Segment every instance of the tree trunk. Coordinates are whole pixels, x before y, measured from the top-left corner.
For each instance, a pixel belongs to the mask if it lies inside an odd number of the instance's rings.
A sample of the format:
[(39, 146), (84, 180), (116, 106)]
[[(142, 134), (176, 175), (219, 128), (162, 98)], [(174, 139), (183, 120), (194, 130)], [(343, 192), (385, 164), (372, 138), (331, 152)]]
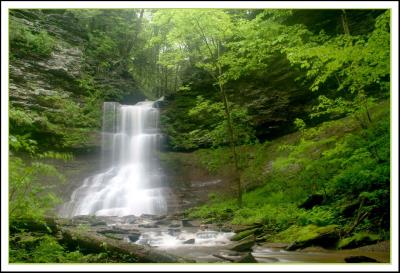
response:
[[(225, 91), (224, 86), (220, 78), (222, 75), (222, 68), (220, 64), (216, 63), (218, 70), (218, 84), (223, 100), (224, 108), (228, 125), (228, 132), (230, 145), (234, 160), (235, 170), (234, 178), (237, 184), (238, 204), (240, 208), (242, 205), (242, 189), (240, 177), (240, 170), (238, 161), (238, 157), (236, 149), (236, 140), (234, 135), (234, 131), (232, 123), (228, 100), (227, 95)], [(218, 42), (217, 51), (217, 58), (220, 59), (220, 45)]]
[(236, 150), (236, 146), (233, 128), (231, 119), (231, 115), (228, 102), (227, 96), (222, 84), (220, 82), (219, 84), (220, 92), (221, 92), (223, 99), (224, 108), (227, 120), (228, 126), (228, 132), (230, 145), (234, 160), (235, 167), (235, 171), (234, 178), (237, 182), (238, 198), (238, 204), (240, 208), (242, 205), (242, 190), (240, 178), (239, 173), (239, 169), (238, 158)]
[(348, 22), (347, 16), (345, 10), (342, 10), (341, 18), (342, 22), (343, 29), (345, 34), (348, 35), (350, 35), (350, 32)]

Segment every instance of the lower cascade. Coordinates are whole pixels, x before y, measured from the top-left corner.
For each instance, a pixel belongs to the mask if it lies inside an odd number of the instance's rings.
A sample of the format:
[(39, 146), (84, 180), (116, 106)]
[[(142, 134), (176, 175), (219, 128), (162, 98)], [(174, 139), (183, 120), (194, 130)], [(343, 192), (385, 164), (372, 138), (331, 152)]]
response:
[(161, 135), (158, 130), (159, 112), (152, 101), (146, 101), (131, 105), (124, 105), (114, 102), (105, 102), (103, 106), (102, 151), (102, 163), (104, 171), (86, 178), (81, 186), (72, 193), (70, 201), (64, 205), (60, 215), (69, 217), (80, 215), (115, 216), (150, 214), (165, 214), (167, 210), (167, 205), (163, 194), (166, 189), (163, 185), (163, 174), (159, 166), (156, 153), (160, 145)]

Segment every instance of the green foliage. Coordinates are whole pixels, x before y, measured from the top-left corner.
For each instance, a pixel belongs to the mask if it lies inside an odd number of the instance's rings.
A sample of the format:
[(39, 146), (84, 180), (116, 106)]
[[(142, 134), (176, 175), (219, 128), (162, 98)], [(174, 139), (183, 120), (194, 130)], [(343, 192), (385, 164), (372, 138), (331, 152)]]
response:
[(39, 221), (43, 219), (44, 215), (57, 204), (61, 201), (49, 190), (57, 184), (47, 185), (41, 181), (47, 177), (54, 178), (62, 182), (64, 178), (56, 169), (54, 166), (39, 162), (33, 162), (29, 165), (24, 163), (22, 159), (14, 157), (10, 157), (9, 164), (9, 214), (11, 226), (14, 220), (29, 219), (31, 218)]
[(361, 246), (371, 244), (376, 242), (380, 240), (381, 238), (380, 236), (376, 234), (372, 234), (364, 232), (360, 232), (362, 233), (355, 233), (353, 236), (345, 238), (339, 241), (338, 245), (338, 249), (344, 249), (348, 248), (361, 247)]
[[(227, 219), (235, 224), (249, 224), (260, 221), (277, 232), (288, 228), (292, 225), (303, 226), (313, 225), (319, 226), (337, 225), (350, 228), (354, 223), (357, 214), (366, 216), (356, 225), (355, 231), (366, 230), (381, 232), (388, 229), (389, 211), (389, 184), (390, 170), (389, 165), (390, 147), (389, 112), (386, 104), (377, 104), (372, 109), (373, 122), (366, 129), (360, 129), (351, 117), (335, 121), (327, 122), (316, 128), (304, 128), (300, 136), (295, 134), (285, 141), (279, 140), (264, 144), (254, 145), (247, 153), (253, 155), (242, 176), (242, 182), (252, 189), (243, 194), (243, 207), (238, 209), (231, 198), (191, 210), (190, 216), (206, 219)], [(229, 161), (228, 153), (222, 149), (212, 150), (207, 149), (196, 152), (198, 159), (212, 171), (220, 171)], [(296, 208), (309, 195), (314, 193), (324, 194), (326, 200), (323, 206), (316, 206), (310, 210)], [(340, 210), (341, 204), (346, 204), (350, 200), (358, 200), (354, 213), (346, 215)], [(295, 229), (293, 236), (300, 231)], [(289, 241), (282, 237), (283, 242)], [(230, 208), (232, 213), (226, 213)]]
[(279, 242), (284, 242), (305, 241), (316, 237), (320, 234), (336, 230), (339, 227), (336, 225), (330, 225), (322, 227), (320, 227), (313, 225), (309, 225), (302, 227), (294, 225), (289, 228), (273, 236), (272, 241)]
[(34, 31), (30, 29), (25, 25), (21, 22), (12, 20), (10, 23), (10, 27), (9, 31), (10, 35), (10, 46), (17, 50), (14, 52), (10, 52), (13, 54), (21, 54), (24, 56), (44, 57), (48, 57), (54, 49), (56, 44), (54, 39), (50, 36), (46, 30), (42, 30)]

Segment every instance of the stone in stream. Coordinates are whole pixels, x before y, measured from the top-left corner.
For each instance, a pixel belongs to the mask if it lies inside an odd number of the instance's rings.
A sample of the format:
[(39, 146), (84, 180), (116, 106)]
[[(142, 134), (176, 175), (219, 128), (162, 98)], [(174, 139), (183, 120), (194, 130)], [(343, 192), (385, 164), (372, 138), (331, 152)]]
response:
[(346, 263), (378, 263), (380, 262), (372, 258), (365, 256), (349, 256), (344, 259)]
[(176, 236), (180, 234), (181, 233), (181, 229), (177, 228), (168, 228), (168, 234), (171, 236)]
[(187, 240), (182, 243), (184, 244), (194, 244), (195, 243), (195, 239), (193, 238), (188, 240)]
[(158, 228), (159, 226), (157, 224), (153, 223), (149, 223), (145, 224), (139, 224), (138, 227), (145, 228)]
[(181, 225), (178, 221), (174, 221), (167, 227), (172, 228), (177, 228), (181, 227)]
[(251, 253), (248, 253), (242, 257), (237, 261), (235, 262), (240, 263), (256, 263), (258, 262)]
[(230, 250), (242, 252), (251, 250), (255, 243), (255, 237), (252, 235), (249, 236), (239, 241), (233, 245), (230, 249)]
[(122, 228), (117, 226), (99, 226), (94, 229), (97, 233), (103, 234), (107, 233), (112, 234), (110, 233), (117, 234), (125, 234), (136, 233), (140, 232), (135, 228), (129, 227)]
[(123, 216), (122, 218), (122, 222), (125, 224), (135, 224), (137, 222), (138, 218), (137, 216), (133, 215), (126, 215), (128, 216)]
[(194, 227), (194, 226), (191, 222), (190, 220), (186, 219), (182, 219), (182, 226), (185, 227)]
[(139, 233), (132, 233), (128, 235), (128, 240), (129, 238), (130, 242), (135, 242), (140, 238), (141, 234)]

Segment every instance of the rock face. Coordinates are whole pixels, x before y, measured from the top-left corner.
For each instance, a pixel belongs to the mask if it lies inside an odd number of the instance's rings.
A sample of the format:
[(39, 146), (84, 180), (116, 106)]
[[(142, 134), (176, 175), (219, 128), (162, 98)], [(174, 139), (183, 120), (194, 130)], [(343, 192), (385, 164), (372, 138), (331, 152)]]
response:
[[(9, 79), (9, 96), (11, 107), (27, 112), (33, 111), (37, 112), (44, 122), (48, 120), (54, 124), (63, 124), (64, 121), (49, 119), (47, 115), (61, 110), (53, 101), (57, 98), (62, 98), (78, 104), (78, 107), (82, 107), (88, 94), (84, 86), (87, 79), (85, 49), (89, 42), (88, 34), (81, 28), (78, 20), (71, 11), (59, 9), (51, 10), (31, 9), (33, 10), (12, 9), (10, 13), (10, 54)], [(111, 90), (120, 94), (130, 94), (137, 101), (144, 100), (144, 95), (138, 89), (134, 80), (127, 71), (117, 74), (112, 71), (107, 76), (94, 76), (93, 80), (98, 88), (105, 90)], [(86, 150), (100, 147), (100, 138), (91, 124), (86, 135), (87, 140), (72, 144), (66, 148), (82, 149)], [(45, 142), (53, 141), (55, 132), (43, 126), (37, 132), (41, 134), (36, 138)], [(72, 129), (71, 125), (67, 125), (66, 130)], [(36, 128), (42, 125), (37, 121)], [(100, 125), (101, 114), (98, 119)], [(45, 53), (39, 51), (45, 49)], [(84, 128), (83, 124), (78, 128)]]

